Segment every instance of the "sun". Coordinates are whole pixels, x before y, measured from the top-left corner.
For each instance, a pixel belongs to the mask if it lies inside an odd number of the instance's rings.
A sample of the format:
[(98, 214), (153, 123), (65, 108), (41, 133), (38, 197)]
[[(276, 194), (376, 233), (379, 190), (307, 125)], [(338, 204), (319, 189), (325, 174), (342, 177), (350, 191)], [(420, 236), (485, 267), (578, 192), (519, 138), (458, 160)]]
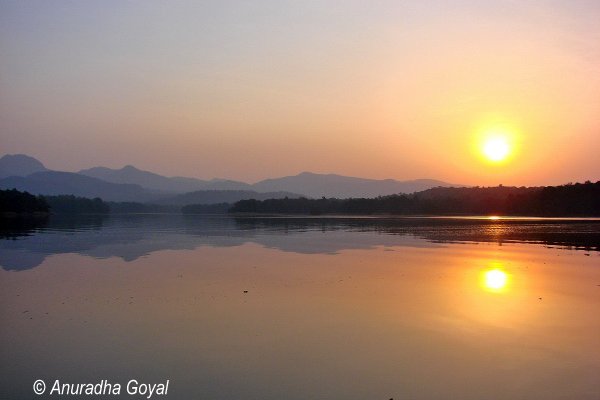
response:
[(518, 154), (520, 154), (523, 137), (521, 133), (521, 128), (518, 124), (496, 119), (487, 118), (475, 125), (473, 139), (471, 143), (471, 148), (472, 154), (485, 163), (495, 167), (504, 167), (510, 162), (516, 161)]
[(507, 137), (503, 135), (494, 135), (496, 136), (489, 137), (483, 144), (482, 150), (484, 155), (489, 161), (496, 162), (500, 162), (506, 159), (510, 153), (510, 146)]

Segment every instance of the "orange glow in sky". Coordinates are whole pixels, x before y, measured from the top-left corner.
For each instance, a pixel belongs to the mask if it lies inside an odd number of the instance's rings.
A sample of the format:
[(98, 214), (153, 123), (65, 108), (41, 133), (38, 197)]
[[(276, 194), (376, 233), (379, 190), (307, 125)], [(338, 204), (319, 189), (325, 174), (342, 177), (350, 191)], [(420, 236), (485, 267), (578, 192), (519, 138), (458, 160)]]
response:
[[(262, 1), (178, 2), (176, 7), (162, 2), (1, 2), (0, 7), (0, 141), (2, 153), (24, 153), (36, 157), (53, 169), (72, 171), (101, 165), (117, 169), (128, 164), (166, 175), (253, 181), (307, 171), (374, 178), (414, 179), (431, 178), (468, 185), (541, 185), (600, 179), (600, 159), (595, 154), (600, 146), (600, 82), (598, 71), (600, 63), (600, 2), (477, 1), (459, 0), (448, 3), (426, 0), (415, 2), (384, 1), (373, 4), (341, 1), (321, 2)], [(495, 138), (485, 137), (499, 127), (505, 130)]]

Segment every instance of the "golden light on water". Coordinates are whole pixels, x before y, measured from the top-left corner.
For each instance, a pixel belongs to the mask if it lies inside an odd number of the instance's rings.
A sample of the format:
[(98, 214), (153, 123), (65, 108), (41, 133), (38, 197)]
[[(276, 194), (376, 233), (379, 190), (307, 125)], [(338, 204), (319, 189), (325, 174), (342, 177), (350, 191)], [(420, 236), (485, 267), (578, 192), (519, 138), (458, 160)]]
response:
[(482, 284), (483, 288), (489, 291), (496, 292), (501, 292), (506, 290), (509, 281), (509, 277), (507, 273), (498, 268), (492, 268), (494, 269), (489, 269), (483, 272), (482, 277)]
[(507, 279), (506, 273), (496, 269), (486, 272), (485, 277), (486, 281), (486, 285), (488, 288), (497, 290), (502, 288), (506, 285)]

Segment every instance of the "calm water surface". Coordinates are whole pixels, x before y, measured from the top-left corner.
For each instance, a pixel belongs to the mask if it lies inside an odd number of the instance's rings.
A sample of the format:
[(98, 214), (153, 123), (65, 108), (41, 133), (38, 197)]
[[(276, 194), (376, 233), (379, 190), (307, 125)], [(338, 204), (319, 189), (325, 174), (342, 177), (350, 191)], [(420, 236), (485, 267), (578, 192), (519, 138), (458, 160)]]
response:
[(189, 399), (600, 399), (600, 220), (538, 220), (334, 218), (239, 218), (161, 215), (115, 217), (55, 218), (45, 221), (5, 221), (0, 232), (0, 395), (1, 399), (62, 398), (33, 395), (32, 382), (97, 383), (103, 379), (125, 385), (130, 378), (155, 384), (170, 379), (168, 396), (151, 398)]

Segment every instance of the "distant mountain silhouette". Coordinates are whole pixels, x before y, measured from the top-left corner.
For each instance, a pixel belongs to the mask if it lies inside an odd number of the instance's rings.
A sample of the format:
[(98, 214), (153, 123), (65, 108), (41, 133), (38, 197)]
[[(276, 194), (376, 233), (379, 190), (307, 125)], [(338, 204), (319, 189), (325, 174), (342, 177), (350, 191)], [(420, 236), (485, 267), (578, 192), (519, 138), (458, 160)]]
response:
[(205, 182), (191, 178), (184, 181), (174, 181), (167, 177), (156, 174), (151, 172), (138, 169), (133, 166), (129, 165), (119, 169), (112, 169), (104, 167), (96, 167), (79, 171), (78, 173), (84, 175), (104, 180), (111, 183), (128, 184), (136, 184), (146, 188), (151, 189), (175, 192), (185, 192), (199, 190)]
[(127, 166), (121, 169), (113, 169), (98, 167), (80, 171), (79, 173), (115, 183), (128, 183), (135, 184), (152, 189), (182, 193), (201, 190), (250, 190), (261, 193), (281, 191), (300, 194), (310, 197), (335, 197), (339, 198), (358, 197), (375, 197), (383, 195), (402, 193), (410, 193), (440, 186), (444, 187), (459, 186), (436, 180), (428, 179), (422, 179), (406, 181), (399, 181), (391, 179), (379, 180), (360, 178), (331, 174), (320, 174), (305, 172), (297, 175), (278, 178), (268, 179), (252, 184), (237, 181), (221, 179), (204, 180), (182, 177), (166, 177), (151, 172), (140, 170), (132, 166)]
[[(136, 184), (113, 183), (100, 179), (76, 173), (52, 171), (43, 171), (25, 176), (13, 176), (0, 179), (0, 189), (16, 189), (34, 194), (53, 195), (71, 195), (90, 198), (98, 197), (106, 201), (147, 203), (149, 202), (164, 205), (176, 205), (230, 203), (246, 199), (256, 199), (261, 200), (269, 198), (300, 197), (299, 194), (288, 192), (276, 192), (260, 193), (249, 190), (204, 190), (178, 194), (176, 192), (162, 191), (148, 189)], [(213, 182), (209, 181), (206, 187), (220, 187), (235, 186), (228, 181), (222, 180)]]
[(216, 178), (209, 181), (207, 185), (202, 188), (204, 190), (253, 190), (253, 185), (243, 182)]
[(345, 198), (356, 197), (365, 198), (402, 193), (411, 193), (439, 186), (463, 186), (430, 179), (423, 179), (404, 181), (399, 181), (391, 179), (379, 180), (351, 177), (332, 174), (319, 174), (304, 172), (297, 175), (273, 179), (267, 179), (253, 185), (253, 189), (260, 192), (271, 191), (286, 191), (299, 192), (313, 198), (328, 197)]
[(180, 193), (190, 192), (200, 190), (245, 190), (252, 187), (248, 184), (241, 182), (219, 179), (214, 179), (210, 181), (184, 177), (168, 177), (147, 171), (141, 170), (133, 166), (129, 165), (119, 169), (112, 169), (104, 167), (96, 167), (79, 171), (80, 174), (101, 179), (107, 182), (125, 184), (136, 184), (149, 189)]
[(202, 190), (169, 197), (158, 200), (154, 203), (183, 206), (194, 204), (205, 204), (234, 203), (241, 200), (251, 199), (262, 200), (272, 198), (298, 198), (302, 195), (289, 192), (273, 192), (259, 193), (255, 191), (245, 190)]
[(120, 184), (110, 183), (103, 180), (69, 172), (47, 171), (33, 173), (25, 177), (19, 176), (13, 176), (6, 178), (0, 180), (0, 189), (16, 189), (22, 191), (26, 191), (33, 194), (56, 195), (66, 194), (91, 198), (98, 197), (108, 201), (151, 201), (164, 196), (164, 194), (144, 188), (138, 185), (128, 184)]
[[(160, 200), (163, 205), (169, 198), (181, 205), (211, 201), (207, 204), (226, 202), (233, 202), (254, 196), (258, 200), (269, 198), (294, 197), (301, 195), (314, 198), (327, 197), (345, 198), (354, 197), (374, 197), (402, 193), (411, 193), (435, 187), (462, 186), (429, 179), (399, 181), (391, 179), (380, 180), (360, 178), (331, 174), (319, 174), (307, 172), (292, 176), (268, 179), (252, 184), (232, 180), (220, 179), (204, 180), (185, 177), (168, 177), (151, 172), (142, 170), (130, 165), (117, 169), (98, 167), (82, 170), (77, 173), (50, 171), (37, 159), (24, 155), (5, 155), (0, 160), (0, 188), (24, 190), (36, 194), (59, 195), (72, 195), (86, 197), (99, 197), (107, 201), (127, 201), (146, 202)], [(174, 197), (172, 196), (191, 192), (208, 192), (191, 194), (186, 197)], [(267, 193), (266, 197), (255, 193)], [(224, 193), (231, 190), (238, 193)]]
[(34, 158), (26, 155), (20, 154), (11, 155), (7, 154), (0, 158), (0, 178), (3, 178), (13, 176), (26, 176), (36, 172), (47, 171), (46, 167), (41, 162)]

